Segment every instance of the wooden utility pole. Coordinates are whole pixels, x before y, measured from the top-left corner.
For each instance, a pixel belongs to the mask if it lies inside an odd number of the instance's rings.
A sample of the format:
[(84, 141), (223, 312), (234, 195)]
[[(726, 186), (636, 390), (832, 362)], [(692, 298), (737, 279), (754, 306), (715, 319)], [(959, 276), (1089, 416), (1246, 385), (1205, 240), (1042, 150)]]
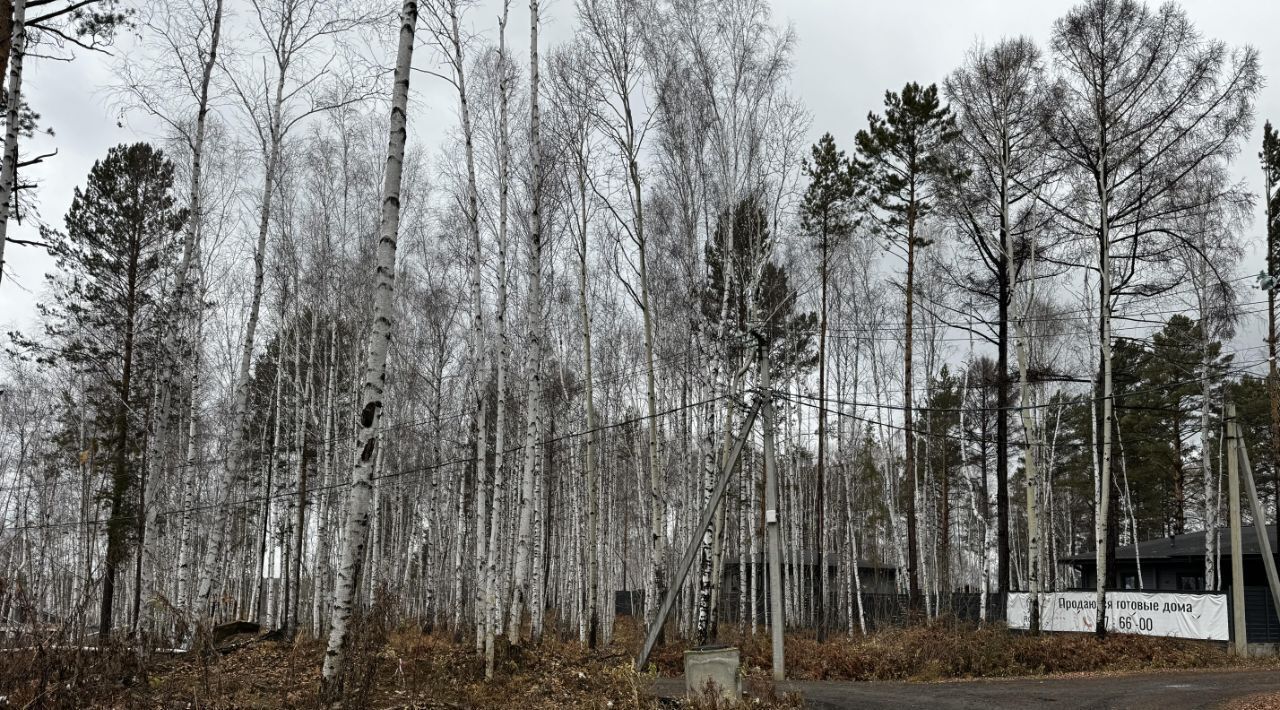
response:
[(1247, 649), (1244, 610), (1244, 596), (1240, 502), (1240, 494), (1238, 456), (1238, 440), (1235, 421), (1235, 404), (1227, 403), (1225, 408), (1226, 412), (1226, 429), (1229, 495), (1229, 515), (1232, 573), (1232, 627), (1234, 638), (1234, 651), (1240, 655), (1245, 655)]
[(765, 483), (765, 520), (768, 551), (768, 575), (770, 612), (769, 616), (772, 651), (772, 676), (775, 681), (785, 680), (785, 663), (783, 634), (784, 628), (783, 617), (780, 536), (778, 514), (778, 492), (774, 444), (774, 417), (772, 401), (770, 363), (767, 347), (761, 347), (761, 387), (763, 391), (763, 444)]

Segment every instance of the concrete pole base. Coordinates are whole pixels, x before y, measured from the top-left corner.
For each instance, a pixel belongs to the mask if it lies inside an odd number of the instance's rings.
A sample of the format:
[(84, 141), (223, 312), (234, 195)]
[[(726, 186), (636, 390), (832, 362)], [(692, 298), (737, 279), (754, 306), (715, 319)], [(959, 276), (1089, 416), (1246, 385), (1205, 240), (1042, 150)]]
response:
[(739, 668), (740, 664), (740, 651), (737, 647), (717, 646), (704, 646), (684, 652), (684, 664), (687, 693), (692, 697), (700, 697), (708, 693), (709, 686), (714, 686), (713, 692), (718, 694), (722, 699), (734, 702), (740, 701), (742, 696)]

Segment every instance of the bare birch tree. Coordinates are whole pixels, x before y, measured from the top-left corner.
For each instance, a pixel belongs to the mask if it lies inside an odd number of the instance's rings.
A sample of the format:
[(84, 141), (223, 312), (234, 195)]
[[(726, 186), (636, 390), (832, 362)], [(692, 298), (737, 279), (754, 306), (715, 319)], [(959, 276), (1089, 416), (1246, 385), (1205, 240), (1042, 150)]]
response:
[(620, 278), (641, 313), (645, 364), (646, 432), (645, 465), (648, 483), (647, 502), (650, 526), (648, 573), (645, 583), (645, 623), (652, 624), (661, 595), (665, 590), (662, 540), (665, 507), (661, 492), (663, 479), (659, 461), (656, 381), (654, 372), (655, 326), (649, 272), (650, 253), (644, 215), (643, 176), (639, 162), (647, 129), (638, 101), (646, 70), (641, 35), (644, 26), (643, 5), (622, 0), (579, 0), (577, 13), (583, 24), (584, 58), (598, 81), (595, 110), (596, 126), (610, 144), (619, 178), (592, 181), (592, 187), (634, 249), (634, 256), (623, 252), (629, 274)]
[(387, 156), (382, 195), (382, 214), (379, 229), (373, 303), (373, 326), (370, 332), (358, 419), (355, 458), (334, 594), (333, 612), (322, 677), (323, 694), (330, 703), (340, 699), (352, 624), (356, 609), (360, 569), (363, 561), (370, 518), (371, 495), (374, 488), (373, 467), (378, 448), (378, 431), (383, 408), (387, 357), (393, 334), (393, 301), (396, 265), (396, 245), (400, 226), (401, 187), (407, 130), (407, 112), (415, 35), (418, 19), (417, 0), (405, 0), (402, 6), (392, 88)]
[(545, 430), (545, 413), (542, 371), (544, 329), (542, 281), (543, 259), (542, 186), (543, 181), (540, 131), (538, 33), (540, 19), (538, 0), (530, 0), (530, 127), (531, 193), (529, 251), (527, 266), (528, 296), (526, 307), (528, 389), (526, 406), (524, 457), (519, 498), (519, 516), (514, 564), (513, 593), (507, 628), (508, 639), (515, 645), (520, 642), (524, 608), (541, 595), (530, 582), (534, 556), (533, 521), (539, 501), (535, 498), (540, 478), (546, 475), (539, 464), (541, 439)]

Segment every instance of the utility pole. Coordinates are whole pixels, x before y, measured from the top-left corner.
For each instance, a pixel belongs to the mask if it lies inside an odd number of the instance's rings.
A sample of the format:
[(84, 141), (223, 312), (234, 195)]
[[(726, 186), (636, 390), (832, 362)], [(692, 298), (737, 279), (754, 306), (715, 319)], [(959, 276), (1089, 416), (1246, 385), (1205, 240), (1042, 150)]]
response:
[(1234, 638), (1234, 649), (1237, 654), (1243, 656), (1247, 652), (1245, 621), (1241, 523), (1238, 448), (1238, 440), (1235, 420), (1236, 412), (1234, 403), (1226, 403), (1225, 408), (1229, 495), (1229, 515), (1232, 575), (1232, 627)]
[(763, 444), (765, 483), (765, 521), (768, 552), (768, 574), (772, 655), (772, 676), (775, 681), (785, 680), (785, 664), (783, 635), (784, 627), (782, 596), (780, 536), (778, 514), (778, 491), (774, 445), (774, 426), (769, 351), (767, 347), (761, 347), (760, 382), (763, 399)]
[(1257, 493), (1255, 481), (1248, 454), (1248, 450), (1238, 424), (1236, 424), (1236, 434), (1240, 460), (1240, 471), (1250, 503), (1254, 521), (1254, 527), (1265, 569), (1274, 608), (1280, 615), (1280, 577), (1277, 573), (1277, 568), (1267, 533), (1262, 503)]
[(646, 662), (656, 643), (677, 595), (682, 588), (694, 560), (700, 548), (702, 537), (710, 526), (727, 488), (760, 409), (758, 398), (748, 412), (742, 425), (741, 432), (724, 463), (718, 482), (700, 516), (683, 558), (666, 591), (653, 623), (649, 627), (644, 645), (635, 663), (636, 671), (643, 671)]

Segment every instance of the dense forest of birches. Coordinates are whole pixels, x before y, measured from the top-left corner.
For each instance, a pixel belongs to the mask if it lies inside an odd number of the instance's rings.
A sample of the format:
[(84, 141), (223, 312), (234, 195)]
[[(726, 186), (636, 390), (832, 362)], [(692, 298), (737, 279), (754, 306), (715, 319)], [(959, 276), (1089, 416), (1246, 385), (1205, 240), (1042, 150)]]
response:
[[(703, 545), (671, 618), (670, 633), (706, 640), (720, 618), (754, 632), (763, 615), (765, 426), (775, 439), (786, 623), (857, 634), (865, 622), (858, 560), (897, 568), (895, 587), (934, 615), (954, 590), (1060, 589), (1080, 584), (1058, 558), (1223, 525), (1223, 403), (1236, 404), (1260, 486), (1274, 506), (1280, 445), (1274, 349), (1276, 259), (1247, 263), (1249, 246), (1280, 254), (1280, 146), (1270, 124), (1254, 146), (1254, 102), (1265, 84), (1257, 52), (1204, 37), (1177, 4), (1086, 0), (1055, 21), (1045, 46), (1017, 37), (979, 42), (946, 74), (886, 89), (883, 104), (840, 125), (814, 126), (789, 81), (796, 38), (762, 0), (575, 0), (552, 8), (572, 37), (539, 46), (539, 2), (256, 0), (157, 0), (139, 5), (4, 0), (6, 129), (0, 200), (5, 223), (39, 224), (39, 239), (9, 240), (8, 249), (46, 249), (56, 261), (37, 297), (39, 317), (6, 335), (0, 395), (0, 627), (8, 639), (44, 633), (68, 640), (147, 634), (170, 645), (192, 643), (199, 629), (234, 618), (331, 639), (326, 679), (357, 611), (383, 595), (402, 617), (453, 631), (480, 649), (555, 633), (593, 643), (612, 634), (616, 590), (642, 591), (635, 614), (649, 624), (690, 540)], [(123, 42), (110, 95), (124, 116), (160, 127), (148, 141), (112, 147), (80, 182), (65, 217), (40, 221), (23, 142), (45, 121), (23, 102), (23, 66)], [(735, 442), (747, 439), (709, 532), (695, 526)], [(836, 569), (821, 596), (803, 571), (813, 558)], [(1206, 551), (1206, 587), (1220, 587), (1216, 548)], [(1265, 174), (1264, 191), (1233, 178), (1240, 166)], [(425, 84), (449, 103), (424, 107)]]

